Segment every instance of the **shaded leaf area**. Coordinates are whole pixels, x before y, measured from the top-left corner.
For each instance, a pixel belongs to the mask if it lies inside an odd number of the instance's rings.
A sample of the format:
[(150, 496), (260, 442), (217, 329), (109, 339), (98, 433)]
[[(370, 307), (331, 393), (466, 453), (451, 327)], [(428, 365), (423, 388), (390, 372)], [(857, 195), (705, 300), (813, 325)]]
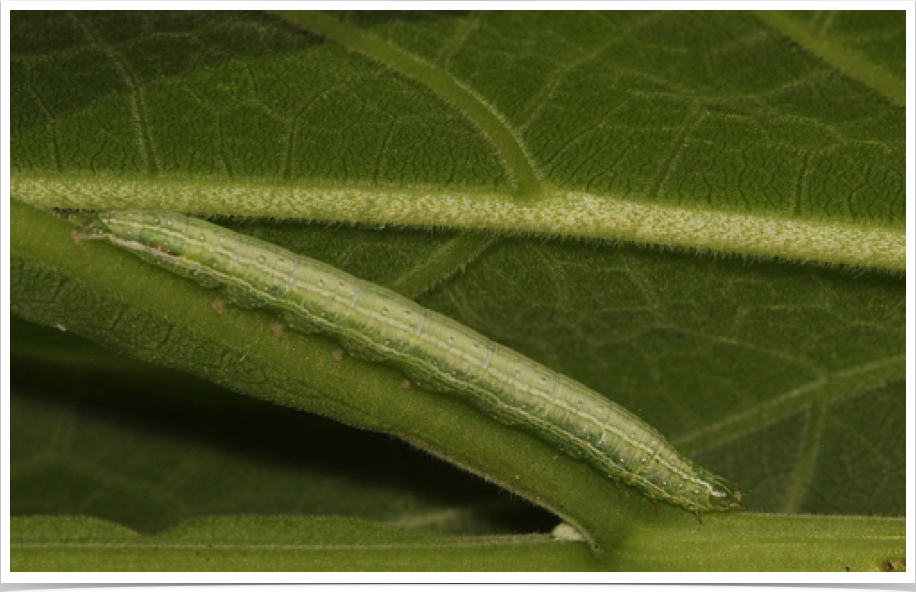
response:
[(239, 395), (178, 372), (121, 358), (69, 334), (16, 321), (14, 328), (12, 395), (11, 495), (14, 515), (88, 515), (110, 520), (144, 533), (156, 532), (193, 517), (220, 514), (286, 514), (348, 516), (381, 521), (407, 529), (481, 534), (550, 531), (559, 520), (503, 491), (385, 435), (352, 429), (321, 417)]
[[(810, 39), (822, 45), (818, 50), (819, 55), (831, 62), (871, 71), (854, 73), (867, 84), (877, 82), (879, 89), (892, 81), (898, 88), (893, 92), (903, 94), (906, 76), (905, 50), (903, 37), (890, 32), (902, 16), (900, 12), (885, 10), (881, 11), (797, 11), (778, 13), (767, 13), (758, 16), (777, 21), (774, 26), (783, 30), (778, 21), (791, 23), (805, 34), (806, 39), (799, 39), (799, 43), (804, 44)], [(900, 104), (905, 103), (905, 96), (900, 96)]]
[(837, 44), (864, 55), (874, 64), (901, 81), (906, 80), (905, 45), (902, 38), (891, 33), (894, 25), (903, 16), (897, 11), (818, 11), (814, 12), (798, 11), (789, 14), (823, 37), (827, 37)]
[[(333, 15), (346, 30), (329, 43), (306, 17), (298, 28), (275, 16), (248, 13), (50, 12), (17, 14), (12, 31), (12, 159), (14, 171), (40, 175), (46, 172), (107, 173), (123, 176), (195, 176), (375, 186), (461, 188), (506, 192), (529, 175), (527, 183), (636, 201), (747, 212), (901, 225), (904, 219), (904, 111), (855, 78), (815, 56), (749, 12), (667, 13), (495, 12), (435, 15), (358, 13)], [(862, 29), (848, 30), (856, 15), (811, 25), (838, 45), (862, 55), (868, 66), (897, 75), (903, 55), (902, 19), (895, 12), (866, 19)], [(430, 87), (397, 63), (347, 45), (365, 36), (383, 40), (409, 58), (425, 63), (454, 89)], [(468, 89), (488, 114), (483, 120), (457, 100), (457, 89)]]

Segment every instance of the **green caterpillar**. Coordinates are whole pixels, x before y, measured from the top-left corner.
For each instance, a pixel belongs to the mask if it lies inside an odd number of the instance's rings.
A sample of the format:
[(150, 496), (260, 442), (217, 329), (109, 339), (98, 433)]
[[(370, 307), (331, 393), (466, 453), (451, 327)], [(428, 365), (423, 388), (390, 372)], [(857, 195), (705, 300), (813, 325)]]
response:
[(144, 259), (210, 287), (225, 286), (241, 305), (269, 307), (296, 330), (329, 334), (355, 357), (390, 363), (423, 388), (456, 395), (503, 422), (519, 426), (577, 458), (583, 459), (603, 474), (640, 490), (644, 495), (695, 511), (725, 511), (741, 508), (741, 490), (679, 454), (660, 433), (623, 408), (577, 382), (488, 339), (453, 320), (425, 308), (381, 286), (353, 277), (338, 269), (265, 242), (186, 215), (154, 210), (100, 212), (90, 224), (74, 232), (75, 241), (106, 239)]

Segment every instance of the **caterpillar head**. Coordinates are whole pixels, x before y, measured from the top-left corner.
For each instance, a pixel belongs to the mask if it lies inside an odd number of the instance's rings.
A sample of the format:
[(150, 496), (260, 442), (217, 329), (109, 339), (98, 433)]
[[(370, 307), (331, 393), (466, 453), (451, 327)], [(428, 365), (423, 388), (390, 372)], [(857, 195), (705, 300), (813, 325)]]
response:
[(742, 501), (743, 492), (737, 487), (723, 478), (715, 476), (710, 480), (711, 486), (708, 492), (708, 503), (710, 511), (720, 511), (745, 510)]

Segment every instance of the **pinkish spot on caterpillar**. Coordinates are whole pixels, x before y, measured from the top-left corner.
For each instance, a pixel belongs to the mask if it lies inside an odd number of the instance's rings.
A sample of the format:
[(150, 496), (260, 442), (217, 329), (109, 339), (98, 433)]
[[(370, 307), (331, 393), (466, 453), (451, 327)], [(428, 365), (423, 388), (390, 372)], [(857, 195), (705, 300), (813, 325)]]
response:
[(332, 355), (333, 359), (338, 362), (341, 362), (344, 356), (344, 352), (342, 349), (338, 349), (333, 351), (331, 355)]
[(281, 339), (284, 333), (284, 325), (279, 322), (275, 322), (270, 324), (270, 329), (272, 333), (277, 340)]
[(227, 311), (222, 301), (218, 299), (215, 299), (209, 302), (209, 306), (212, 310), (221, 315), (226, 315)]

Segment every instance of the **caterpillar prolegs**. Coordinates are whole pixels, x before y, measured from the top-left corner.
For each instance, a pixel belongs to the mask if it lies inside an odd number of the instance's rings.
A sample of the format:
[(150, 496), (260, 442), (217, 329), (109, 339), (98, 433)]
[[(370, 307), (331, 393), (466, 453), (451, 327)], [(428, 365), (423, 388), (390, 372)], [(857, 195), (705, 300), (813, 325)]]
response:
[(690, 461), (675, 450), (660, 433), (631, 413), (583, 385), (493, 341), (447, 317), (427, 309), (379, 285), (359, 279), (329, 265), (199, 219), (172, 212), (155, 210), (104, 211), (73, 236), (78, 240), (106, 239), (142, 258), (208, 287), (225, 286), (246, 305), (267, 307), (293, 328), (332, 335), (352, 355), (391, 364), (423, 388), (455, 395), (504, 422), (518, 426), (585, 461), (604, 474), (637, 489), (650, 498), (666, 501), (692, 511), (727, 511), (741, 507), (741, 491), (727, 481)]

